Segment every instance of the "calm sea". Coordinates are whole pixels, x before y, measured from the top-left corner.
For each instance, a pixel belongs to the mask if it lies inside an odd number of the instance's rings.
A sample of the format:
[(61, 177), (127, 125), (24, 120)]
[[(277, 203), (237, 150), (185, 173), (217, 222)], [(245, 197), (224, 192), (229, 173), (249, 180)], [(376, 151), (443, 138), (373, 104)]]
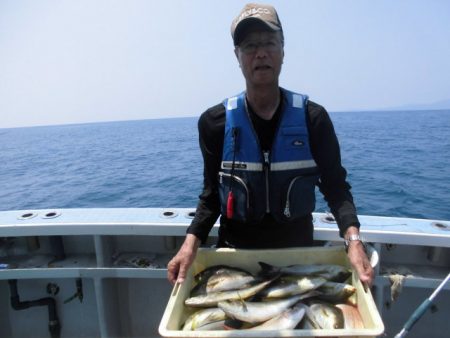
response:
[[(133, 207), (195, 207), (202, 184), (202, 160), (198, 145), (197, 118), (167, 119), (24, 128), (0, 129), (0, 210), (56, 208)], [(359, 214), (370, 215), (395, 216), (450, 220), (450, 110), (446, 111), (342, 112), (330, 114), (340, 141), (343, 163), (349, 173), (349, 179)], [(317, 211), (328, 210), (319, 192)]]

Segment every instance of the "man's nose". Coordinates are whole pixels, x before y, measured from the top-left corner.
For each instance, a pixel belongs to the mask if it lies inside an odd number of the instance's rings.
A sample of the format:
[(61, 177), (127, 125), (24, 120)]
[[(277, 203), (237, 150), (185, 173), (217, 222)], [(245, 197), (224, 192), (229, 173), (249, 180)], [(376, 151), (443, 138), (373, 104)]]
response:
[(256, 57), (261, 58), (267, 56), (267, 51), (264, 45), (262, 44), (258, 44), (256, 47)]

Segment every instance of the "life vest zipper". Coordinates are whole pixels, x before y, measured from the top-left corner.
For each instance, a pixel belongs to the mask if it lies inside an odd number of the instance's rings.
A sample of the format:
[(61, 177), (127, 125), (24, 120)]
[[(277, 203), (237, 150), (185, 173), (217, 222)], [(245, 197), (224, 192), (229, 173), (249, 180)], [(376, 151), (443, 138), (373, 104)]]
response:
[(270, 153), (269, 151), (265, 151), (263, 152), (264, 162), (265, 184), (266, 184), (266, 213), (270, 213), (269, 188), (269, 179), (270, 159)]
[(288, 187), (286, 199), (286, 202), (284, 210), (284, 215), (288, 218), (292, 217), (291, 216), (290, 209), (290, 193), (293, 186), (295, 182), (299, 179), (303, 177), (304, 176), (298, 176), (291, 180), (291, 181)]
[[(265, 177), (266, 193), (266, 213), (270, 213), (269, 183), (270, 161), (270, 151), (262, 151), (264, 164), (263, 164)], [(258, 134), (257, 134), (252, 121), (250, 114), (246, 97), (244, 99), (245, 109), (247, 116), (249, 122), (254, 136), (257, 142), (259, 149), (263, 150), (262, 149)], [(282, 109), (278, 122), (277, 120), (277, 125), (274, 136), (274, 140), (277, 137), (281, 123), (284, 113)], [(283, 96), (280, 91), (280, 105), (283, 99)], [(274, 146), (272, 143), (272, 148)]]

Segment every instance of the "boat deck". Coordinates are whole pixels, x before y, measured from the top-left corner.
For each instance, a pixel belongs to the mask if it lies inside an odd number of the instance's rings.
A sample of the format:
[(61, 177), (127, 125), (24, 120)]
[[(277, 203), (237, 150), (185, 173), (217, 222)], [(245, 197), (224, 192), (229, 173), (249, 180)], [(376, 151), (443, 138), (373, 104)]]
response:
[[(0, 211), (0, 294), (2, 299), (10, 298), (7, 280), (18, 279), (18, 289), (24, 299), (45, 297), (48, 284), (57, 284), (60, 292), (54, 295), (63, 325), (62, 337), (110, 337), (119, 336), (156, 337), (158, 325), (172, 287), (166, 280), (166, 264), (176, 252), (184, 238), (186, 229), (195, 213), (195, 209), (177, 208), (158, 209), (154, 208), (74, 209)], [(387, 336), (392, 336), (398, 331), (413, 311), (431, 292), (450, 271), (450, 221), (370, 216), (360, 215), (362, 237), (375, 248), (378, 258), (377, 275), (373, 289), (374, 298), (385, 322)], [(7, 301), (0, 304), (0, 337), (28, 337), (30, 324), (38, 336), (48, 337), (46, 311), (36, 308), (20, 311), (13, 311)], [(410, 336), (440, 337), (438, 332), (449, 332), (450, 324), (445, 318), (450, 312), (450, 285), (447, 285), (437, 301), (436, 311), (422, 319)], [(314, 212), (315, 238), (320, 245), (342, 245), (342, 240), (338, 235), (338, 228), (329, 214)], [(390, 300), (390, 277), (396, 273), (406, 275), (402, 293), (396, 303)], [(118, 263), (117, 258), (126, 254), (146, 259), (152, 263), (151, 267), (131, 267), (126, 260)], [(75, 292), (75, 282), (78, 278), (83, 281), (83, 302), (75, 299), (65, 303)], [(215, 243), (218, 227), (216, 223), (206, 244), (210, 246)]]

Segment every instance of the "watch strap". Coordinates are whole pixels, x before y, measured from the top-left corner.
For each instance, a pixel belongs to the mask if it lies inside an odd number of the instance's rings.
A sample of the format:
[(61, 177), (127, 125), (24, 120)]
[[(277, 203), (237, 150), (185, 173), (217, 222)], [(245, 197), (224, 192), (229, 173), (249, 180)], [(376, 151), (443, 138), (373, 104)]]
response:
[(345, 238), (344, 241), (345, 250), (348, 251), (348, 248), (351, 241), (360, 241), (364, 246), (364, 243), (360, 235), (358, 234), (352, 234)]

